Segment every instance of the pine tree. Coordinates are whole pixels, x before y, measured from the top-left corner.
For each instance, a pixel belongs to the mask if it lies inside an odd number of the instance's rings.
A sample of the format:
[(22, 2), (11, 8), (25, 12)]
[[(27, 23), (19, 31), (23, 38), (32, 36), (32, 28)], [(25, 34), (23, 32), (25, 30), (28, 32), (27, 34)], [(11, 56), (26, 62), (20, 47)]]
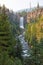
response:
[(8, 18), (5, 12), (5, 7), (3, 6), (2, 10), (2, 14), (0, 14), (0, 48), (1, 46), (3, 51), (7, 49), (5, 48), (8, 47), (8, 42), (9, 44), (11, 32), (10, 25)]

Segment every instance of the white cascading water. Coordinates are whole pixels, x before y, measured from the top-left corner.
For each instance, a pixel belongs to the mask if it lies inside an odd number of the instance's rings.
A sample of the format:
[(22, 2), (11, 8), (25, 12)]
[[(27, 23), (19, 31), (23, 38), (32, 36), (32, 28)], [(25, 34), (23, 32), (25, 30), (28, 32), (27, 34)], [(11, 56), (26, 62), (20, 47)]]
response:
[(22, 47), (22, 55), (25, 59), (25, 57), (29, 57), (30, 56), (29, 51), (29, 47), (27, 42), (25, 41), (24, 36), (22, 33), (20, 36), (19, 34), (19, 39), (21, 43)]
[[(28, 43), (26, 42), (24, 37), (25, 33), (24, 32), (26, 31), (23, 31), (19, 36), (19, 39), (22, 45), (22, 56), (25, 57), (29, 57), (31, 55), (27, 52), (29, 51)], [(21, 31), (23, 29), (24, 30), (24, 26), (23, 21), (24, 23), (24, 18), (22, 17), (20, 17), (20, 25)]]
[(24, 29), (24, 24), (23, 21), (24, 23), (24, 18), (22, 17), (20, 17), (20, 28)]

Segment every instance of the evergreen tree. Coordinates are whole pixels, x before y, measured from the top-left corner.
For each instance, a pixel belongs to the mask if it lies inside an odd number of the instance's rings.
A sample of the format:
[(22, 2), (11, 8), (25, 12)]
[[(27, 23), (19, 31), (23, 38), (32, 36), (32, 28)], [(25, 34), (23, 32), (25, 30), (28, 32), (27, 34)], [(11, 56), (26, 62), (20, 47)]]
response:
[(0, 14), (0, 47), (2, 47), (2, 51), (7, 50), (7, 47), (10, 47), (8, 45), (10, 41), (11, 37), (11, 32), (10, 25), (7, 15), (5, 14), (5, 10), (4, 5), (2, 9), (2, 14)]
[(12, 40), (11, 36), (12, 38), (11, 30), (11, 26), (9, 22), (8, 17), (6, 14), (5, 10), (5, 6), (3, 5), (2, 9), (2, 13), (0, 15), (0, 65), (14, 65), (14, 61), (10, 58), (12, 57), (9, 57), (9, 52), (12, 52), (8, 50), (12, 50), (12, 46), (11, 48), (12, 44), (11, 38)]
[[(31, 56), (29, 57), (31, 65), (43, 65), (43, 16), (40, 16), (40, 18), (37, 18), (37, 22), (33, 23), (29, 23), (29, 26), (28, 24), (27, 28), (25, 35), (26, 39), (27, 40), (29, 45), (30, 45), (31, 52)], [(30, 27), (30, 25), (31, 25), (31, 26)]]

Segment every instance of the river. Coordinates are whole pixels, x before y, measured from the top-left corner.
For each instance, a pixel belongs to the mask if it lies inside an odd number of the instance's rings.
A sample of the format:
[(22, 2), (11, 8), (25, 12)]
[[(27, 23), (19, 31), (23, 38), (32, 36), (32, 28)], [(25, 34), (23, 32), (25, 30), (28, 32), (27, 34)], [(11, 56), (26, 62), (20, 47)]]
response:
[(20, 36), (19, 34), (19, 39), (21, 43), (22, 47), (22, 51), (21, 55), (24, 57), (29, 57), (30, 55), (29, 50), (30, 52), (30, 49), (27, 42), (25, 40), (24, 35), (24, 31)]
[(25, 33), (23, 32), (25, 32), (24, 28), (25, 30), (24, 25), (24, 17), (20, 17), (20, 25), (21, 33), (18, 37), (21, 43), (22, 47), (22, 51), (21, 55), (24, 57), (29, 57), (30, 56), (29, 52), (30, 50), (28, 44), (25, 40), (25, 36), (24, 38)]

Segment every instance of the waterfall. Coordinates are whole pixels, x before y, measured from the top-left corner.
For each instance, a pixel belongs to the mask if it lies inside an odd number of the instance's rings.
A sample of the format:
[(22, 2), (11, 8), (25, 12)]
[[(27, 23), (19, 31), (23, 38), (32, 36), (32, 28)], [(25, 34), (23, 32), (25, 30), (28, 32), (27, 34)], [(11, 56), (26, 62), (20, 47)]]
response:
[(24, 23), (24, 18), (22, 17), (20, 17), (20, 28), (24, 29), (24, 24), (23, 21)]
[[(31, 56), (30, 55), (30, 51), (29, 53), (30, 50), (28, 44), (25, 40), (25, 36), (24, 38), (25, 34), (24, 32), (25, 32), (24, 28), (24, 18), (22, 17), (20, 17), (20, 25), (19, 25), (21, 29), (21, 33), (22, 32), (18, 37), (21, 43), (22, 47), (22, 51), (21, 56), (23, 56), (23, 58)], [(24, 30), (24, 31), (23, 31), (23, 30)]]

